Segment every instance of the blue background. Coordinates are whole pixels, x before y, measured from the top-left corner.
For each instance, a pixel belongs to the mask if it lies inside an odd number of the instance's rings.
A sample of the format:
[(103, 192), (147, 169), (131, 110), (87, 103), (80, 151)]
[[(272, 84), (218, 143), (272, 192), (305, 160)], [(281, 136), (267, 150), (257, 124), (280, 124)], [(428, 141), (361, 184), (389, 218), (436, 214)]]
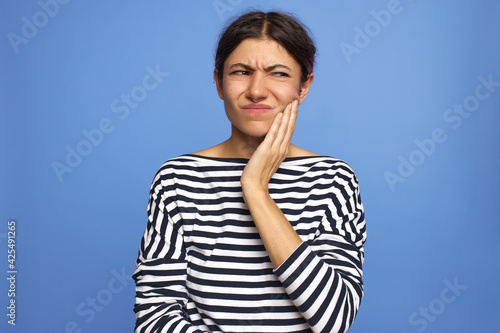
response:
[[(0, 5), (0, 67), (1, 147), (0, 238), (2, 278), (0, 282), (0, 331), (5, 332), (131, 332), (134, 324), (134, 285), (131, 279), (140, 239), (144, 230), (150, 182), (159, 166), (167, 159), (214, 145), (229, 137), (230, 127), (212, 81), (213, 56), (218, 34), (228, 18), (253, 8), (266, 10), (279, 9), (294, 13), (312, 30), (319, 51), (313, 87), (300, 112), (293, 142), (306, 149), (347, 160), (359, 177), (368, 230), (364, 271), (365, 295), (357, 318), (350, 332), (498, 332), (499, 273), (498, 244), (500, 233), (498, 213), (500, 117), (500, 1), (406, 0), (360, 1), (260, 1), (242, 0), (174, 1), (4, 1)], [(7, 221), (16, 220), (16, 326), (7, 324)], [(465, 104), (470, 111), (455, 112), (454, 105)], [(154, 81), (147, 70), (160, 72)], [(132, 96), (128, 106), (121, 98)], [(84, 133), (93, 133), (93, 144)], [(69, 157), (71, 149), (81, 157)]]

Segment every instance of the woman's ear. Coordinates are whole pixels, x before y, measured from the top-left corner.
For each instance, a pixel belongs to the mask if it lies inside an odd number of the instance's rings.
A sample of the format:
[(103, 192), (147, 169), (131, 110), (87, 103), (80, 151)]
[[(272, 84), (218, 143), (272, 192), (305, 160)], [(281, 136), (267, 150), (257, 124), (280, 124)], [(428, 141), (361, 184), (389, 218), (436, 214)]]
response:
[(219, 80), (218, 73), (218, 69), (214, 69), (213, 76), (213, 80), (216, 85), (216, 87), (218, 94), (220, 98), (220, 99), (224, 100), (222, 86), (222, 79)]
[(302, 104), (306, 98), (308, 94), (310, 88), (314, 80), (314, 75), (315, 74), (311, 73), (307, 75), (307, 79), (306, 81), (301, 83), (301, 85), (299, 93), (299, 104)]

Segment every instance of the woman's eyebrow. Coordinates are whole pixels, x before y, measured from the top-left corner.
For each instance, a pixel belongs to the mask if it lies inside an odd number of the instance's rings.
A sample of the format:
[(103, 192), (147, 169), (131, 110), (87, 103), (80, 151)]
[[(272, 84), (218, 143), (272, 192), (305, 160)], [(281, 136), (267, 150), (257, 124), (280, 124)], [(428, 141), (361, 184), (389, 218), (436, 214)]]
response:
[(267, 72), (275, 70), (275, 69), (280, 68), (286, 69), (290, 71), (292, 70), (287, 66), (282, 64), (274, 64), (276, 65), (269, 66), (265, 68), (266, 73)]
[[(273, 71), (274, 70), (278, 68), (283, 68), (291, 71), (291, 70), (288, 66), (281, 64), (274, 64), (263, 69), (267, 72)], [(246, 64), (242, 63), (237, 63), (230, 66), (229, 69), (231, 69), (234, 67), (240, 67), (244, 68), (248, 70), (254, 70), (252, 67)]]

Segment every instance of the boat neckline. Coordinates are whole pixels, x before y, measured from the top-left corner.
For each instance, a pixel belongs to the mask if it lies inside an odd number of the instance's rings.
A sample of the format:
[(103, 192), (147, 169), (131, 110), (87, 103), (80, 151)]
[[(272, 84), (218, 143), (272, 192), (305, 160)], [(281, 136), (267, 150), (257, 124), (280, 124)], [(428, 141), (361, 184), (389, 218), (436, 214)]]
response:
[[(209, 160), (218, 161), (235, 161), (246, 162), (250, 159), (246, 158), (226, 157), (215, 157), (209, 156), (199, 155), (192, 153), (188, 154), (184, 154), (179, 157), (192, 157)], [(319, 158), (326, 158), (329, 156), (319, 155), (309, 155), (305, 156), (299, 156), (289, 157), (285, 158), (283, 162), (290, 161), (304, 160), (308, 159)]]

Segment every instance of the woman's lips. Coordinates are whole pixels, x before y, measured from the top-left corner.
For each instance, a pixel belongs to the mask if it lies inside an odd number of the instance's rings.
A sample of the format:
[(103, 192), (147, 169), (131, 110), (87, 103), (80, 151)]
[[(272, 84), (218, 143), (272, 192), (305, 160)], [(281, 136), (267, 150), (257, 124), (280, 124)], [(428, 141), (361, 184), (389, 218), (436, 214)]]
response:
[(273, 109), (271, 106), (264, 104), (248, 104), (242, 107), (242, 109), (246, 112), (259, 114), (268, 112)]

